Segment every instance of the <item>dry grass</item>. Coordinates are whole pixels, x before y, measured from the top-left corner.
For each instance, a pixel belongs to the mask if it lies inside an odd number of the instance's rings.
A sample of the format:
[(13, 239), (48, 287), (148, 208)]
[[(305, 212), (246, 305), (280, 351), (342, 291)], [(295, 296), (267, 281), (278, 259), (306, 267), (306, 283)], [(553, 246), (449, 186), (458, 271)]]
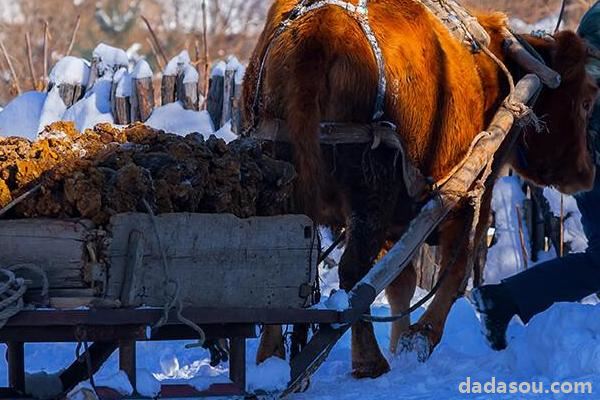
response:
[[(101, 41), (124, 49), (136, 43), (140, 45), (139, 54), (147, 58), (155, 71), (160, 70), (150, 43), (148, 32), (140, 17), (145, 15), (156, 31), (168, 58), (187, 48), (192, 56), (196, 53), (195, 44), (202, 41), (202, 15), (199, 1), (190, 9), (185, 9), (184, 4), (194, 4), (187, 0), (22, 0), (14, 0), (21, 6), (22, 18), (0, 22), (0, 38), (5, 43), (22, 89), (31, 90), (37, 80), (39, 86), (43, 86), (44, 55), (43, 48), (44, 25), (47, 20), (49, 28), (49, 51), (47, 63), (50, 67), (68, 51), (73, 29), (80, 14), (82, 22), (71, 54), (89, 59), (93, 48)], [(249, 57), (271, 0), (207, 0), (209, 56), (213, 60), (234, 54), (243, 60)], [(501, 10), (530, 24), (557, 13), (562, 0), (458, 0), (463, 4), (478, 10)], [(112, 31), (103, 26), (97, 15), (97, 4), (110, 17), (115, 10), (117, 14), (124, 14), (131, 5), (139, 2), (139, 8), (125, 31)], [(0, 56), (0, 105), (4, 105), (15, 95), (15, 86), (5, 60)], [(565, 27), (575, 29), (581, 16), (595, 0), (567, 0), (569, 5), (565, 15)], [(34, 72), (30, 71), (26, 41), (27, 33), (31, 39), (32, 61)]]

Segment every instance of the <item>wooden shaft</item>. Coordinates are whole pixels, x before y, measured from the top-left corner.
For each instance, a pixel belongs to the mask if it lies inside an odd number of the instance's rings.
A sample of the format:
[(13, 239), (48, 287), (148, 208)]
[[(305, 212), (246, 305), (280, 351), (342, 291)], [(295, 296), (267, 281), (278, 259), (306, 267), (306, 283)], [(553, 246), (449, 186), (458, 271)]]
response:
[[(503, 105), (495, 116), (488, 130), (489, 134), (478, 142), (462, 168), (453, 175), (441, 189), (438, 194), (423, 207), (419, 214), (411, 223), (408, 229), (401, 239), (394, 246), (353, 289), (352, 293), (358, 293), (361, 286), (367, 285), (375, 289), (375, 293), (381, 293), (399, 275), (412, 259), (417, 250), (430, 234), (445, 218), (450, 211), (461, 199), (467, 193), (490, 159), (496, 152), (513, 126), (516, 117)], [(541, 88), (541, 83), (538, 77), (530, 74), (525, 77), (517, 84), (513, 99), (516, 102), (527, 104)]]
[(230, 380), (239, 386), (242, 391), (246, 390), (246, 338), (232, 338), (230, 341)]
[(521, 44), (509, 30), (503, 30), (504, 42), (504, 50), (507, 56), (528, 72), (537, 75), (543, 84), (552, 89), (555, 89), (559, 87), (561, 83), (561, 78), (560, 74), (545, 65), (537, 59), (526, 49)]
[(136, 340), (121, 340), (119, 343), (119, 367), (121, 371), (125, 372), (128, 377), (131, 384), (135, 392), (137, 392), (136, 387), (137, 383), (136, 366)]
[[(83, 361), (79, 360), (75, 360), (70, 366), (61, 372), (59, 377), (63, 385), (64, 393), (67, 393), (73, 389), (76, 385), (85, 380), (89, 379), (89, 370), (85, 358), (89, 356), (84, 353), (82, 357)], [(115, 351), (118, 347), (117, 343), (107, 342), (95, 342), (88, 349), (92, 364), (91, 373), (95, 374)]]
[(9, 342), (7, 345), (7, 355), (9, 382), (10, 388), (20, 393), (25, 393), (25, 362), (24, 343), (20, 342)]

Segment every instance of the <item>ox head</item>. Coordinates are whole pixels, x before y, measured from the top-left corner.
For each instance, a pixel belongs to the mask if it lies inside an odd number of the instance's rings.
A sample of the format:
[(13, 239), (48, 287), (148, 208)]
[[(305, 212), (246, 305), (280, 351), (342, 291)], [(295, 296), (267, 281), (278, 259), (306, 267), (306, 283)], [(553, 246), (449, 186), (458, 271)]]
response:
[(587, 73), (586, 69), (589, 59), (586, 43), (573, 32), (565, 31), (556, 34), (553, 41), (531, 37), (527, 37), (528, 42), (539, 52), (549, 66), (560, 74), (562, 78), (561, 86), (553, 90), (544, 88), (534, 108), (535, 113), (543, 122), (543, 131), (539, 132), (533, 127), (526, 128), (521, 139), (516, 167), (522, 174), (535, 183), (544, 186), (554, 186), (563, 193), (571, 194), (591, 189), (595, 175), (595, 166), (588, 148), (588, 124), (592, 115), (598, 90), (595, 80)]

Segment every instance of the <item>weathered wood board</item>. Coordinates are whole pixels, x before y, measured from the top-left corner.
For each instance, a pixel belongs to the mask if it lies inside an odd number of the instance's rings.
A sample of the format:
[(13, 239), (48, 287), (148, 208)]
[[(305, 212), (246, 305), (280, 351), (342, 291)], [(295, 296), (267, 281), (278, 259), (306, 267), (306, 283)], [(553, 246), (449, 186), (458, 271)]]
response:
[(112, 242), (108, 251), (109, 266), (107, 298), (120, 299), (125, 306), (164, 306), (165, 277), (161, 255), (161, 245), (166, 255), (171, 276), (178, 281), (181, 297), (185, 306), (204, 307), (234, 307), (299, 308), (310, 305), (310, 299), (301, 296), (301, 292), (314, 285), (317, 272), (316, 264), (318, 252), (312, 221), (304, 216), (285, 216), (242, 219), (223, 214), (165, 214), (156, 217), (157, 228), (160, 233), (160, 247), (150, 215), (144, 214), (122, 214), (111, 219)]
[[(6, 267), (21, 264), (35, 264), (44, 270), (48, 276), (50, 287), (54, 289), (66, 289), (87, 288), (84, 278), (87, 261), (86, 239), (89, 232), (93, 227), (91, 223), (78, 221), (70, 221), (31, 219), (32, 220), (0, 221), (0, 266)], [(29, 288), (41, 288), (41, 281), (38, 276), (28, 276), (32, 281)]]
[[(0, 221), (0, 267), (32, 262), (42, 268), (48, 276), (50, 285), (50, 305), (59, 308), (71, 308), (81, 306), (114, 307), (163, 306), (165, 302), (165, 277), (160, 248), (164, 249), (171, 277), (178, 282), (184, 306), (203, 307), (264, 308), (300, 308), (312, 305), (310, 295), (316, 280), (318, 250), (312, 221), (304, 216), (260, 217), (245, 219), (223, 214), (166, 214), (155, 217), (160, 238), (159, 246), (151, 217), (147, 214), (132, 213), (114, 216), (106, 232), (97, 230), (90, 222), (36, 219), (8, 221)], [(38, 299), (42, 281), (37, 275), (19, 273), (32, 281), (28, 297)]]

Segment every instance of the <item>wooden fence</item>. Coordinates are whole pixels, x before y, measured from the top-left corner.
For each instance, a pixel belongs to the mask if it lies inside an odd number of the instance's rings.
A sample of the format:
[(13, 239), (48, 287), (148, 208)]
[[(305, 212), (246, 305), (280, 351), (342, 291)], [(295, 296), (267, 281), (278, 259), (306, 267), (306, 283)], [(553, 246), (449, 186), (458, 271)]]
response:
[(84, 97), (100, 78), (112, 79), (112, 86), (110, 102), (115, 124), (126, 125), (135, 122), (146, 122), (155, 108), (179, 101), (184, 109), (197, 111), (204, 110), (209, 112), (215, 131), (231, 121), (232, 132), (239, 133), (241, 129), (241, 114), (240, 103), (243, 77), (245, 69), (234, 57), (230, 57), (228, 62), (219, 62), (214, 66), (210, 79), (208, 94), (201, 93), (199, 74), (190, 60), (180, 55), (173, 59), (161, 74), (159, 95), (154, 87), (159, 84), (147, 61), (140, 60), (130, 72), (128, 66), (117, 64), (111, 66), (112, 71), (107, 71), (102, 59), (95, 57), (91, 61), (89, 81), (85, 84), (75, 84), (50, 82), (47, 91), (58, 85), (61, 98), (68, 108)]

